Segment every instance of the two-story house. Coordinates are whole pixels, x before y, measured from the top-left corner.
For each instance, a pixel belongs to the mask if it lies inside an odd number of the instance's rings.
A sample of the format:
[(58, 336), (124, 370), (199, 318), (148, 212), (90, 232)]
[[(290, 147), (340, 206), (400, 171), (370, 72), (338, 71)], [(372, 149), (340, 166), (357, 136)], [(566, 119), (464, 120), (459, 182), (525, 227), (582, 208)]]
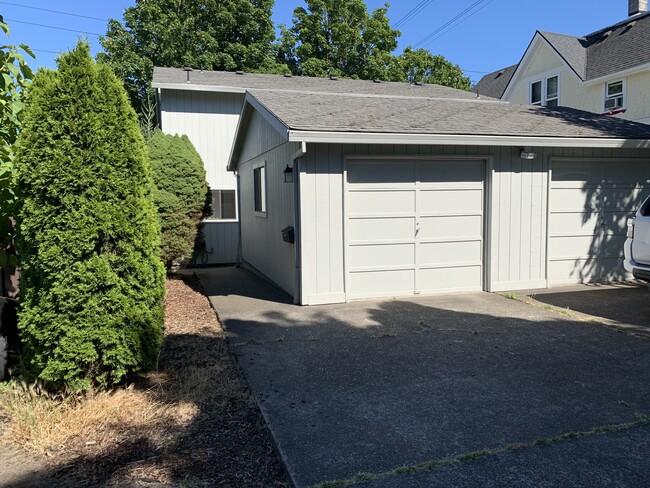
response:
[(629, 0), (629, 16), (625, 20), (582, 37), (578, 37), (541, 31), (537, 31), (519, 63), (484, 76), (476, 87), (479, 93), (515, 103), (548, 106), (565, 106), (646, 123), (650, 123), (650, 13), (648, 9), (648, 0)]

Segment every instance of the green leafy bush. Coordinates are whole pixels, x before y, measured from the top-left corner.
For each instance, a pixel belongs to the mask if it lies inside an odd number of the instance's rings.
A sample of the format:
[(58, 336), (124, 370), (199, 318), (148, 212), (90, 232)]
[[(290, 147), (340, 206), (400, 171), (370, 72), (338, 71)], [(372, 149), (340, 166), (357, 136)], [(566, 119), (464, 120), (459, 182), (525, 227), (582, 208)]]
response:
[(49, 388), (85, 389), (93, 386), (104, 387), (119, 382), (129, 373), (146, 371), (155, 367), (162, 338), (165, 271), (159, 257), (159, 228), (152, 199), (152, 179), (144, 141), (138, 127), (137, 119), (121, 84), (107, 66), (98, 66), (91, 60), (88, 43), (80, 42), (74, 50), (59, 57), (57, 70), (42, 70), (37, 73), (28, 96), (23, 128), (18, 139), (16, 165), (17, 191), (21, 206), (18, 216), (18, 249), (22, 264), (19, 328), (24, 347), (22, 373), (28, 379), (41, 378)]
[(148, 142), (149, 151), (155, 188), (155, 202), (161, 227), (161, 252), (162, 258), (168, 268), (175, 262), (182, 263), (191, 259), (195, 241), (205, 209), (206, 195), (208, 191), (204, 166), (200, 156), (187, 136), (167, 135), (157, 130)]

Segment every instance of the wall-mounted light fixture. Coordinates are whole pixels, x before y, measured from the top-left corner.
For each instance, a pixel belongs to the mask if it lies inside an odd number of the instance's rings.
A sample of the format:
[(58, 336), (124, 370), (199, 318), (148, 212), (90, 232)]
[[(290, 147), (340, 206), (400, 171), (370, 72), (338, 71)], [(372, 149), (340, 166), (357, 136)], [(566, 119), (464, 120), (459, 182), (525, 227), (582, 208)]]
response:
[(287, 183), (293, 183), (293, 168), (291, 168), (288, 164), (283, 172), (284, 178), (284, 182)]
[(531, 147), (524, 147), (520, 155), (520, 158), (526, 160), (534, 160), (537, 156), (535, 152), (534, 153)]

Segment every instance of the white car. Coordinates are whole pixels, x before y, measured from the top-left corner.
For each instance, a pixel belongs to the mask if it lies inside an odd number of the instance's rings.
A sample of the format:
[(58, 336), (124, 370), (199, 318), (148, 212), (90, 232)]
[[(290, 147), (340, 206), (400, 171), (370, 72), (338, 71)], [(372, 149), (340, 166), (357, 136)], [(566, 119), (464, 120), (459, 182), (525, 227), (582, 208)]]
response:
[(627, 233), (627, 238), (624, 247), (624, 266), (626, 270), (632, 273), (635, 278), (650, 281), (650, 196), (643, 203), (634, 218), (628, 219), (627, 224), (628, 228)]

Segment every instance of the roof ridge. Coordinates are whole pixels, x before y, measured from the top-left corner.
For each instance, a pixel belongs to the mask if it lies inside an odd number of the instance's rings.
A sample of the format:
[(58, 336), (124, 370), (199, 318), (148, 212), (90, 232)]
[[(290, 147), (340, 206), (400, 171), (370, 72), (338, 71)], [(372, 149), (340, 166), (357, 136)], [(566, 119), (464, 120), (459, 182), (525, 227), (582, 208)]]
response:
[(627, 18), (616, 23), (602, 28), (590, 33), (583, 36), (586, 39), (600, 34), (619, 27), (630, 22), (636, 21), (646, 17), (650, 16), (650, 11), (645, 12), (641, 12), (632, 16), (628, 16)]
[[(425, 96), (391, 95), (387, 94), (369, 94), (346, 92), (325, 92), (305, 90), (286, 89), (276, 88), (246, 88), (246, 92), (250, 93), (254, 96), (255, 92), (276, 92), (313, 95), (326, 96), (340, 96), (354, 98), (376, 98), (395, 99), (418, 100), (435, 100), (444, 101), (465, 102), (474, 103), (478, 102), (483, 103), (489, 103), (510, 105), (510, 102), (497, 99), (491, 97), (481, 98), (480, 95), (475, 98), (468, 99), (464, 98)], [(408, 86), (417, 86), (412, 84)]]

